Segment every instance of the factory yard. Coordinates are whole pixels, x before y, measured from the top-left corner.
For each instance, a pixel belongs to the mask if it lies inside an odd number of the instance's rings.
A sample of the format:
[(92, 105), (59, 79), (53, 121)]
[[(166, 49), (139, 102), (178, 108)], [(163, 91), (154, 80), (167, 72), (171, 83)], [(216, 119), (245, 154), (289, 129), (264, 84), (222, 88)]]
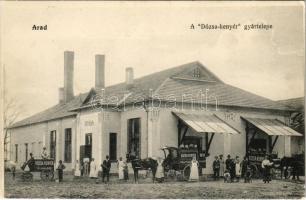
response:
[(112, 177), (109, 184), (97, 183), (94, 180), (85, 178), (76, 180), (69, 176), (64, 177), (64, 182), (60, 183), (56, 182), (43, 182), (36, 177), (33, 182), (22, 182), (17, 178), (14, 180), (6, 173), (5, 184), (5, 197), (10, 198), (137, 198), (181, 198), (185, 199), (194, 198), (301, 198), (305, 196), (303, 182), (296, 182), (280, 180), (274, 180), (269, 184), (265, 184), (260, 180), (255, 180), (251, 183), (224, 183), (222, 180), (216, 181), (209, 180), (197, 182), (176, 182), (154, 183), (154, 185), (150, 179), (140, 179), (138, 184), (134, 184), (131, 179), (129, 182), (119, 182), (116, 177)]

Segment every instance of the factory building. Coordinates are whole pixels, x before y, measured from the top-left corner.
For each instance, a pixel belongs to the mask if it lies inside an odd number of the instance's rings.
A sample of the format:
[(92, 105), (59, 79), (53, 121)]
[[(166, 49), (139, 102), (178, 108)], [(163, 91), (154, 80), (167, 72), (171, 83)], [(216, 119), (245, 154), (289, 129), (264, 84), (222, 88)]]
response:
[(29, 153), (33, 153), (35, 157), (39, 157), (43, 147), (47, 148), (50, 157), (58, 161), (62, 159), (68, 170), (73, 170), (76, 160), (82, 160), (86, 158), (94, 158), (96, 163), (100, 165), (107, 154), (114, 163), (120, 157), (126, 158), (126, 154), (134, 154), (141, 158), (152, 157), (164, 157), (161, 147), (170, 146), (188, 149), (197, 149), (197, 151), (206, 155), (206, 167), (201, 170), (205, 174), (211, 174), (214, 156), (222, 154), (242, 157), (253, 152), (273, 153), (280, 157), (301, 153), (303, 148), (299, 147), (298, 138), (301, 134), (288, 127), (291, 115), (295, 109), (225, 83), (200, 62), (194, 62), (185, 64), (135, 79), (133, 68), (126, 68), (126, 78), (125, 82), (105, 87), (105, 55), (95, 55), (95, 86), (86, 93), (75, 95), (73, 89), (74, 53), (67, 50), (64, 54), (64, 87), (59, 89), (59, 104), (16, 123), (10, 129), (11, 139), (10, 143), (11, 153), (10, 158), (19, 166), (29, 158)]

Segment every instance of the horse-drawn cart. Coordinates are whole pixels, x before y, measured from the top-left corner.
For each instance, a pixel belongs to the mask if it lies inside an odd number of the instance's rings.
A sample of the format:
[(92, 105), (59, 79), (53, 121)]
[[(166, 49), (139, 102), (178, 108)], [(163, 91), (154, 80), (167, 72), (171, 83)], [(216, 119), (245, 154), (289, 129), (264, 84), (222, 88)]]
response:
[(200, 168), (201, 169), (206, 167), (206, 156), (205, 152), (199, 151), (198, 148), (192, 148), (188, 149), (172, 147), (163, 147), (162, 150), (164, 153), (165, 159), (163, 164), (167, 177), (175, 177), (179, 179), (188, 180), (190, 175), (191, 163), (192, 158), (195, 157), (199, 164), (199, 171), (201, 172)]
[(33, 176), (32, 172), (40, 172), (40, 176), (43, 181), (48, 181), (53, 179), (54, 175), (54, 160), (52, 159), (30, 159), (28, 162), (24, 163), (24, 164), (21, 168), (23, 171), (21, 178), (23, 181), (31, 181), (33, 180)]
[[(205, 152), (199, 151), (198, 148), (191, 149), (187, 149), (172, 147), (164, 147), (160, 149), (163, 151), (165, 158), (162, 165), (163, 165), (166, 178), (171, 179), (184, 180), (188, 180), (190, 175), (191, 163), (192, 158), (195, 157), (199, 163), (199, 169), (206, 168), (206, 156)], [(127, 162), (131, 162), (134, 172), (134, 177), (136, 182), (138, 178), (138, 170), (148, 170), (152, 171), (153, 177), (153, 182), (155, 179), (155, 175), (157, 168), (158, 164), (156, 158), (150, 158), (140, 159), (132, 155), (126, 154)]]
[[(261, 165), (263, 160), (264, 160), (266, 155), (265, 153), (255, 152), (251, 152), (253, 153), (249, 153), (248, 157), (249, 163), (250, 169), (251, 167), (252, 173), (254, 178), (261, 178), (263, 175), (263, 169)], [(282, 159), (278, 158), (277, 154), (273, 153), (273, 154), (268, 155), (270, 160), (273, 164), (271, 167), (271, 176), (274, 178), (281, 178), (282, 176), (282, 169), (281, 160)]]

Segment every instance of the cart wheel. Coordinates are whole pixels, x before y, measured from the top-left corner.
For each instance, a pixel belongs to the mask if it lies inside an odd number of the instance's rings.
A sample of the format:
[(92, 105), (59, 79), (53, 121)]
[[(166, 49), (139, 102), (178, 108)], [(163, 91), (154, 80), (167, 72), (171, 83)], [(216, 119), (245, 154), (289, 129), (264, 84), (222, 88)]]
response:
[(187, 181), (189, 180), (190, 175), (191, 171), (191, 167), (188, 165), (184, 167), (183, 172), (184, 180)]
[(256, 178), (260, 178), (261, 176), (260, 177), (260, 172), (256, 165), (252, 164), (251, 166), (250, 164), (250, 167), (252, 171), (252, 177)]
[(54, 175), (54, 173), (52, 171), (44, 170), (42, 171), (41, 172), (40, 176), (43, 181), (48, 181), (53, 179)]
[(54, 172), (53, 171), (49, 171), (49, 175), (50, 179), (48, 180), (53, 180), (54, 176)]
[(176, 171), (174, 170), (168, 170), (170, 171), (166, 172), (166, 175), (167, 179), (174, 180), (176, 179)]

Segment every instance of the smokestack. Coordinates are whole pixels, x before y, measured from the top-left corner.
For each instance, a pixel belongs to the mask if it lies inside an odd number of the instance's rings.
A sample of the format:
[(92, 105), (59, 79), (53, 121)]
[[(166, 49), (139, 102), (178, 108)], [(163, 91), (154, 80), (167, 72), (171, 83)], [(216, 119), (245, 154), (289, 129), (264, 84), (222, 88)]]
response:
[(62, 87), (60, 88), (59, 89), (59, 103), (63, 103), (64, 101), (64, 88)]
[(100, 89), (101, 89), (105, 87), (105, 56), (103, 55), (95, 55), (95, 88)]
[(133, 69), (132, 67), (128, 67), (127, 69), (126, 67), (126, 85), (128, 89), (132, 87), (133, 87), (134, 77)]
[(64, 54), (64, 102), (67, 102), (73, 99), (74, 95), (73, 88), (73, 80), (74, 62), (74, 52), (72, 51), (65, 51)]

